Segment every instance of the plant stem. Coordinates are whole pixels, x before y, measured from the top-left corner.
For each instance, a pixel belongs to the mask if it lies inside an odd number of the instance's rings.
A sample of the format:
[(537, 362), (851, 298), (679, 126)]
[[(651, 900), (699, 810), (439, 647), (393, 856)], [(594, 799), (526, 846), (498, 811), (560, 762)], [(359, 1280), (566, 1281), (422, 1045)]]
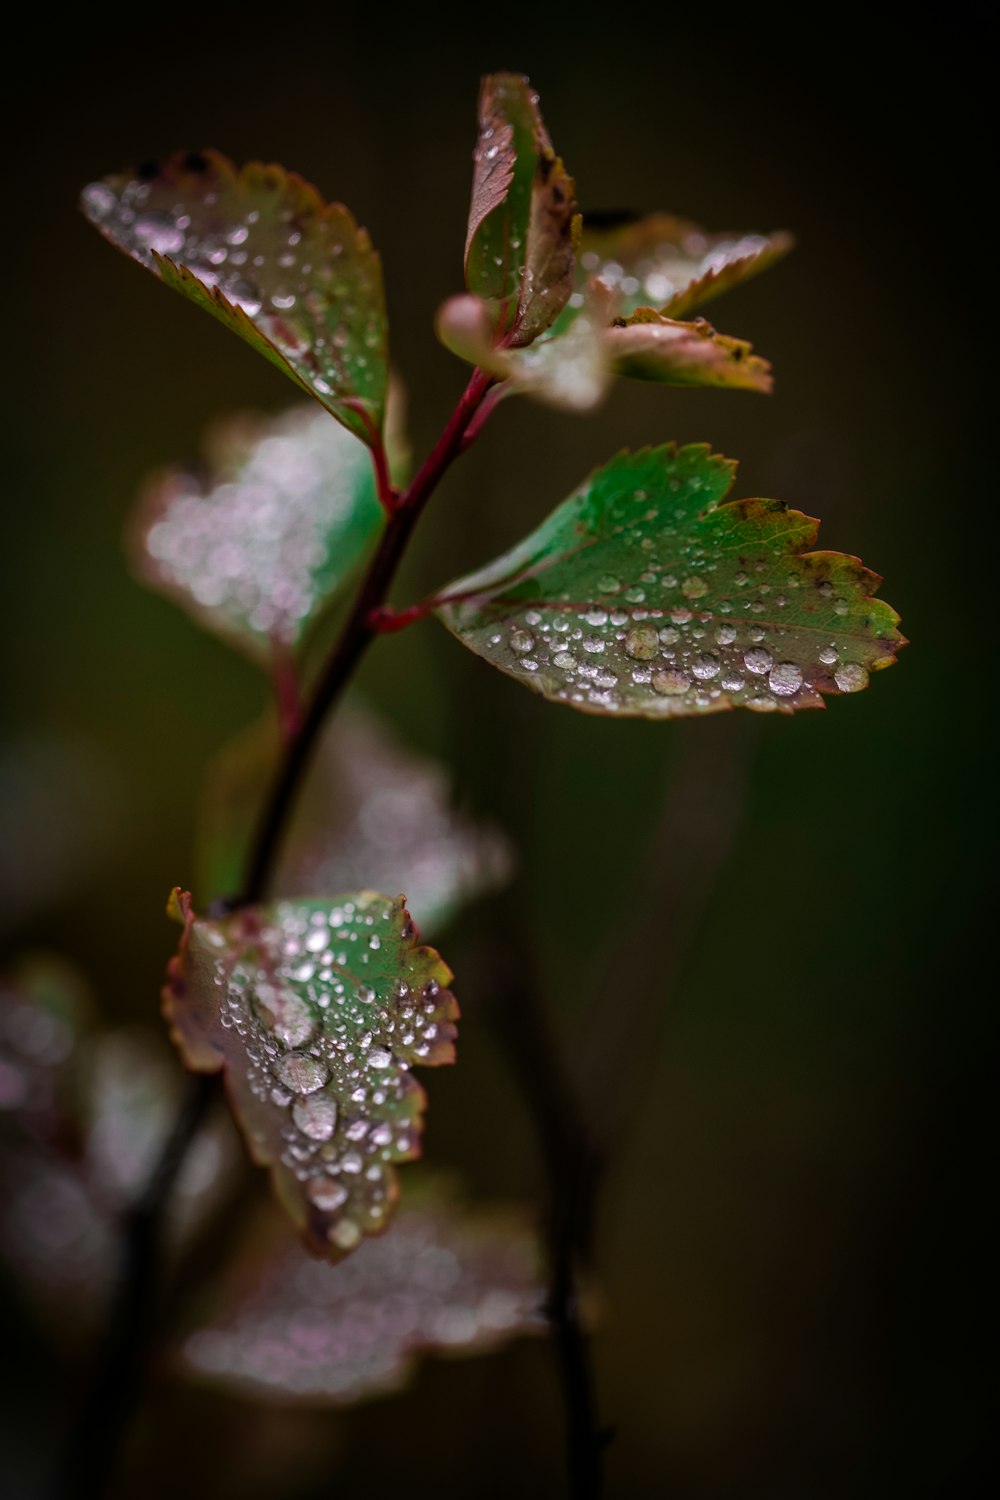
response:
[(54, 1495), (61, 1500), (97, 1500), (108, 1492), (117, 1454), (136, 1402), (155, 1329), (155, 1295), (160, 1277), (164, 1223), (171, 1192), (218, 1089), (217, 1075), (187, 1075), (183, 1101), (146, 1186), (126, 1217), (122, 1239), (121, 1262), (93, 1381), (67, 1445), (55, 1480)]
[(502, 945), (490, 947), (493, 1020), (534, 1124), (546, 1174), (548, 1206), (546, 1233), (549, 1274), (546, 1310), (553, 1333), (566, 1414), (567, 1456), (572, 1500), (598, 1500), (603, 1492), (604, 1453), (607, 1439), (599, 1421), (590, 1340), (582, 1320), (577, 1271), (590, 1261), (596, 1196), (603, 1165), (587, 1126), (534, 977), (530, 953), (518, 935), (523, 931), (514, 894), (502, 903), (506, 913), (493, 912), (505, 937)]
[[(173, 1187), (218, 1087), (218, 1075), (194, 1075), (189, 1079), (186, 1096), (145, 1188), (124, 1225), (122, 1259), (93, 1385), (65, 1451), (54, 1491), (59, 1500), (94, 1500), (108, 1492), (118, 1451), (139, 1398), (155, 1328), (155, 1300), (161, 1273), (163, 1224)], [(232, 906), (254, 903), (264, 895), (273, 872), (286, 820), (311, 759), (320, 730), (376, 632), (370, 619), (383, 604), (412, 530), (441, 477), (462, 449), (464, 434), (490, 386), (491, 377), (476, 370), (440, 438), (403, 496), (394, 504), (385, 529), (337, 643), (309, 703), (291, 735), (258, 830), (244, 888)]]
[(374, 622), (385, 601), (390, 586), (413, 529), (440, 478), (461, 449), (464, 435), (490, 384), (490, 377), (476, 370), (440, 438), (390, 517), (339, 639), (314, 692), (295, 737), (289, 743), (258, 829), (245, 884), (237, 904), (252, 904), (264, 895), (291, 806), (314, 752), (319, 732), (369, 644), (379, 634)]

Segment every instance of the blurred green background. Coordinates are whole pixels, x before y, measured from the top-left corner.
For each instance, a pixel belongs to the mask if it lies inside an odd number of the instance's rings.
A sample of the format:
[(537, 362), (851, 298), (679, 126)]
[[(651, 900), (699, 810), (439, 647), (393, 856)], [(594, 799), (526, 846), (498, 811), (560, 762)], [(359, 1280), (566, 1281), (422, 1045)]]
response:
[[(622, 444), (702, 439), (741, 462), (738, 494), (774, 495), (823, 519), (822, 545), (857, 553), (878, 572), (913, 644), (867, 693), (793, 720), (719, 718), (675, 725), (603, 722), (535, 700), (429, 623), (379, 644), (363, 667), (362, 688), (415, 745), (454, 760), (462, 797), (505, 823), (520, 848), (542, 982), (568, 1046), (577, 1046), (618, 923), (643, 919), (648, 936), (622, 982), (602, 981), (595, 1012), (606, 1037), (626, 1026), (633, 989), (671, 983), (657, 1053), (632, 1049), (643, 1095), (604, 1196), (598, 1250), (604, 1316), (596, 1347), (602, 1412), (618, 1433), (609, 1457), (610, 1493), (625, 1497), (841, 1497), (959, 1493), (985, 1440), (988, 1367), (981, 1324), (987, 1250), (981, 1222), (990, 1048), (982, 960), (992, 780), (984, 756), (986, 541), (986, 413), (976, 375), (988, 352), (965, 293), (987, 265), (976, 201), (984, 9), (960, 4), (883, 14), (625, 7), (589, 23), (582, 12), (475, 11), (465, 29), (422, 10), (280, 9), (274, 23), (236, 7), (194, 19), (143, 11), (118, 30), (78, 13), (9, 62), (7, 327), (10, 340), (4, 566), (3, 924), (8, 952), (45, 945), (79, 961), (112, 1019), (152, 1018), (173, 935), (162, 914), (166, 890), (190, 879), (199, 780), (207, 760), (258, 713), (267, 689), (254, 670), (128, 576), (119, 538), (146, 472), (194, 455), (209, 419), (231, 409), (282, 410), (292, 388), (237, 341), (112, 252), (76, 213), (77, 190), (96, 175), (185, 146), (281, 161), (350, 205), (383, 252), (395, 363), (408, 387), (413, 443), (426, 451), (466, 377), (432, 337), (433, 310), (459, 287), (477, 77), (499, 66), (529, 71), (584, 207), (669, 208), (717, 229), (793, 229), (800, 241), (793, 258), (711, 309), (718, 327), (751, 340), (776, 366), (774, 397), (625, 386), (586, 420), (510, 401), (435, 499), (395, 595), (402, 602), (496, 554)], [(122, 1495), (308, 1496), (561, 1494), (560, 1412), (548, 1348), (530, 1341), (490, 1360), (426, 1365), (410, 1393), (343, 1415), (260, 1415), (251, 1404), (160, 1388), (133, 1436)], [(477, 1198), (533, 1196), (540, 1172), (525, 1113), (477, 999), (477, 945), (462, 920), (442, 939), (465, 1015), (459, 1067), (432, 1077), (427, 1157), (462, 1172)], [(672, 778), (735, 758), (747, 775), (746, 806), (697, 931), (679, 944), (668, 841), (646, 856)], [(61, 1371), (8, 1287), (7, 1369), (22, 1372), (4, 1410), (12, 1493), (28, 1495), (82, 1375)], [(704, 775), (690, 821), (712, 826), (716, 803)]]

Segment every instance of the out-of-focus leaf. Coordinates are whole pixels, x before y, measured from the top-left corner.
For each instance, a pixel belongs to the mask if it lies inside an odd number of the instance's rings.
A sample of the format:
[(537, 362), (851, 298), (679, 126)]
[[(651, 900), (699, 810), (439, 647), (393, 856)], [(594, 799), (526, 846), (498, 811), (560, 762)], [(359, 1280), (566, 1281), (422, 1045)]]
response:
[[(120, 1215), (144, 1184), (172, 1121), (182, 1079), (154, 1034), (137, 1030), (97, 1032), (91, 1001), (74, 970), (46, 956), (21, 965), (13, 980), (0, 984), (0, 1191), (5, 1207), (0, 1220), (0, 1254), (60, 1336), (72, 1337), (99, 1315), (115, 1268)], [(169, 1243), (175, 1249), (212, 1209), (236, 1159), (231, 1125), (220, 1115), (199, 1136), (184, 1165), (170, 1206)]]
[(483, 78), (479, 100), (479, 131), (474, 156), (473, 186), (465, 254), (466, 283), (470, 291), (489, 305), (491, 328), (513, 346), (529, 344), (555, 321), (572, 291), (577, 223), (574, 182), (554, 152), (538, 108), (538, 97), (525, 77), (503, 72)]
[(902, 642), (894, 610), (874, 596), (880, 580), (855, 558), (832, 552), (806, 552), (817, 537), (818, 523), (779, 502), (759, 499), (723, 502), (733, 483), (735, 465), (700, 444), (677, 449), (667, 446), (621, 454), (596, 472), (525, 541), (484, 569), (449, 586), (439, 617), (465, 645), (505, 672), (548, 698), (591, 713), (659, 718), (712, 712), (736, 706), (785, 712), (822, 705), (822, 694), (854, 692), (867, 685), (869, 671), (891, 665)]
[(298, 645), (308, 625), (354, 573), (381, 527), (383, 518), (367, 449), (350, 434), (311, 408), (297, 408), (277, 418), (232, 418), (214, 432), (208, 445), (208, 474), (199, 475), (175, 469), (155, 478), (146, 488), (133, 524), (131, 552), (142, 580), (183, 604), (200, 621), (265, 664)]
[(277, 366), (355, 434), (374, 446), (380, 441), (387, 385), (387, 333), (380, 263), (367, 235), (341, 203), (325, 204), (312, 186), (277, 166), (251, 162), (239, 171), (221, 154), (211, 151), (171, 157), (166, 163), (110, 177), (86, 187), (82, 196), (83, 213), (112, 243), (223, 322)]
[[(643, 309), (607, 330), (605, 336), (607, 352), (617, 374), (679, 386), (715, 386), (769, 392), (772, 387), (771, 367), (767, 361), (752, 354), (750, 343), (718, 333), (705, 321), (684, 322), (665, 317), (649, 309)], [(572, 338), (576, 328), (575, 324), (554, 347)]]
[[(499, 830), (464, 819), (451, 805), (448, 776), (442, 766), (403, 747), (387, 726), (369, 712), (353, 706), (339, 712), (325, 730), (282, 848), (272, 888), (287, 899), (317, 890), (406, 889), (408, 903), (420, 913), (424, 931), (431, 932), (444, 925), (457, 909), (500, 885), (510, 876), (514, 853)], [(258, 811), (269, 786), (280, 749), (276, 723), (270, 717), (245, 732), (225, 750), (210, 771), (203, 798), (200, 841), (203, 886), (208, 900), (238, 889)]]
[(507, 1209), (465, 1210), (440, 1185), (428, 1184), (407, 1198), (387, 1236), (363, 1243), (348, 1263), (335, 1267), (307, 1258), (270, 1216), (226, 1280), (217, 1299), (218, 1314), (186, 1340), (184, 1362), (188, 1372), (256, 1400), (345, 1406), (403, 1387), (423, 1353), (468, 1354), (487, 1352), (517, 1336), (543, 1330), (537, 1246), (523, 1216)]
[(270, 1167), (275, 1189), (313, 1252), (335, 1260), (356, 1248), (363, 1236), (384, 1231), (399, 1192), (394, 1163), (418, 1157), (426, 1096), (408, 1070), (453, 1061), (457, 1004), (447, 987), (452, 975), (433, 949), (420, 946), (402, 897), (394, 900), (372, 892), (246, 908), (219, 922), (196, 919), (187, 898), (176, 891), (171, 904), (184, 923), (184, 934), (164, 991), (164, 1011), (187, 1067), (200, 1072), (224, 1071), (228, 1095), (254, 1161)]
[(456, 354), (506, 382), (509, 391), (530, 395), (550, 405), (582, 412), (592, 409), (603, 399), (614, 375), (644, 379), (674, 386), (709, 386), (770, 392), (772, 383), (769, 363), (752, 354), (748, 342), (717, 333), (704, 319), (686, 322), (668, 318), (650, 308), (641, 308), (626, 318), (613, 316), (618, 305), (614, 294), (599, 279), (589, 282), (585, 300), (576, 315), (526, 349), (509, 349), (493, 345), (486, 305), (470, 295), (449, 299), (438, 312), (439, 339)]
[(690, 222), (666, 214), (656, 213), (610, 229), (595, 227), (584, 220), (578, 263), (577, 284), (564, 317), (567, 322), (583, 304), (585, 284), (591, 278), (597, 278), (617, 297), (619, 316), (626, 317), (647, 306), (679, 319), (736, 285), (768, 268), (790, 251), (794, 242), (790, 234), (710, 234)]

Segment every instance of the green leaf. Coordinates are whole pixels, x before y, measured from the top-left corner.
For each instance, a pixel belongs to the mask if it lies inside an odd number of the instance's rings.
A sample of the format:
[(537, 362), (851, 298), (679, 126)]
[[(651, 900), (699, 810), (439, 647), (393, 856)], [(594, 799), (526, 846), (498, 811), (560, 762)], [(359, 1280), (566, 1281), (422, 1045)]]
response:
[(239, 172), (223, 155), (212, 151), (187, 155), (179, 153), (164, 164), (106, 178), (83, 190), (82, 211), (111, 242), (239, 334), (364, 441), (378, 445), (387, 390), (387, 331), (380, 263), (368, 237), (342, 204), (325, 204), (312, 186), (278, 166), (250, 163)]
[(247, 908), (217, 922), (194, 918), (189, 899), (175, 891), (173, 910), (184, 921), (184, 934), (164, 991), (164, 1012), (186, 1065), (196, 1072), (224, 1071), (228, 1095), (254, 1161), (270, 1167), (275, 1190), (313, 1252), (336, 1260), (385, 1228), (399, 1192), (394, 1164), (419, 1156), (425, 1095), (408, 1070), (454, 1061), (456, 1002), (447, 988), (452, 976), (433, 949), (420, 946), (404, 903), (369, 891), (320, 900), (287, 902)]
[(537, 1245), (523, 1214), (506, 1208), (466, 1209), (443, 1184), (422, 1183), (399, 1211), (389, 1235), (363, 1243), (349, 1264), (337, 1267), (306, 1259), (272, 1212), (251, 1228), (250, 1239), (210, 1302), (211, 1321), (188, 1337), (182, 1355), (188, 1374), (246, 1398), (345, 1407), (405, 1387), (425, 1353), (476, 1355), (494, 1350), (517, 1336), (544, 1331)]
[[(703, 319), (684, 322), (665, 317), (651, 309), (641, 309), (626, 320), (617, 321), (605, 334), (607, 352), (616, 374), (678, 386), (711, 386), (741, 389), (770, 393), (773, 384), (770, 363), (751, 353), (751, 345), (743, 340), (718, 333)], [(575, 323), (563, 338), (570, 339), (576, 327)]]
[(465, 254), (466, 283), (469, 291), (490, 304), (491, 325), (514, 346), (529, 344), (556, 320), (572, 291), (578, 221), (574, 182), (554, 153), (538, 108), (538, 98), (525, 77), (503, 73), (484, 77), (479, 97), (479, 132), (474, 157), (474, 175)]
[(710, 234), (690, 222), (660, 212), (611, 228), (603, 228), (585, 218), (581, 240), (576, 288), (561, 322), (567, 323), (583, 305), (585, 284), (589, 278), (597, 278), (617, 296), (617, 313), (625, 319), (640, 308), (650, 307), (678, 319), (777, 262), (794, 247), (790, 234)]
[(611, 319), (615, 299), (602, 282), (589, 282), (584, 305), (572, 322), (522, 350), (494, 346), (485, 304), (470, 295), (451, 298), (439, 310), (437, 324), (439, 338), (453, 352), (505, 382), (510, 393), (524, 393), (555, 407), (584, 412), (601, 402), (615, 374), (677, 386), (708, 386), (771, 392), (772, 382), (770, 363), (752, 354), (749, 342), (717, 333), (704, 319), (683, 322), (668, 318), (647, 307), (628, 317)]
[(178, 601), (201, 622), (267, 666), (294, 648), (327, 601), (352, 577), (384, 522), (368, 451), (356, 438), (313, 408), (303, 406), (274, 419), (235, 417), (215, 429), (206, 445), (207, 472), (168, 471), (147, 484), (132, 529), (131, 549), (136, 570), (143, 581)]
[(777, 501), (757, 499), (725, 502), (737, 466), (699, 445), (626, 451), (592, 474), (530, 537), (486, 568), (449, 586), (438, 615), (468, 648), (546, 697), (590, 713), (657, 718), (705, 713), (733, 707), (785, 711), (822, 706), (823, 694), (855, 691), (867, 685), (869, 672), (890, 665), (901, 643), (895, 611), (873, 596), (881, 580), (852, 557), (830, 552), (805, 552), (815, 541), (819, 523)]
[[(461, 907), (506, 883), (513, 865), (512, 847), (496, 827), (474, 824), (454, 808), (449, 778), (443, 766), (406, 748), (374, 714), (353, 706), (342, 709), (325, 729), (305, 785), (292, 814), (272, 886), (286, 899), (313, 891), (372, 887), (385, 890), (406, 889), (408, 903), (420, 912), (424, 931), (435, 932)], [(200, 831), (204, 890), (210, 898), (237, 889), (246, 865), (248, 845), (281, 750), (277, 727), (272, 716), (253, 726), (225, 749), (211, 769), (204, 790)]]

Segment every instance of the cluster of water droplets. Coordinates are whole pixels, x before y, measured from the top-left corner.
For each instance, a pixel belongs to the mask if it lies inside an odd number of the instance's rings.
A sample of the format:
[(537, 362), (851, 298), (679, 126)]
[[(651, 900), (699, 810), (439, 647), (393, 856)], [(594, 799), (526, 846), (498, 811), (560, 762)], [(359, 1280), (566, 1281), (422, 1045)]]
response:
[(454, 809), (448, 775), (440, 765), (405, 748), (378, 719), (357, 709), (339, 713), (325, 735), (297, 817), (287, 839), (278, 878), (279, 888), (290, 897), (318, 890), (352, 890), (366, 883), (379, 890), (405, 890), (424, 932), (431, 933), (455, 908), (502, 884), (510, 874), (514, 857), (509, 843), (497, 828), (470, 822)]
[[(708, 235), (692, 227), (678, 235), (665, 232), (662, 242), (645, 245), (637, 256), (623, 256), (623, 263), (603, 255), (598, 250), (585, 250), (580, 257), (580, 269), (587, 277), (597, 277), (619, 297), (618, 313), (626, 316), (640, 306), (663, 307), (693, 283), (740, 261), (757, 257), (772, 245), (768, 236), (749, 234), (738, 236)], [(575, 291), (570, 305), (583, 306), (583, 292)]]
[(367, 447), (317, 407), (289, 412), (250, 436), (238, 458), (207, 483), (186, 472), (170, 472), (146, 492), (141, 566), (144, 576), (156, 585), (191, 602), (226, 633), (294, 645), (310, 619), (357, 562), (381, 520)]
[(251, 319), (322, 398), (354, 393), (380, 402), (384, 379), (384, 323), (378, 265), (367, 246), (359, 246), (357, 230), (346, 213), (331, 217), (306, 214), (275, 190), (245, 191), (200, 160), (191, 168), (169, 166), (151, 178), (113, 179), (89, 184), (81, 197), (85, 213), (99, 229), (141, 263), (157, 273), (154, 251), (189, 269), (206, 287), (214, 287)]
[[(691, 524), (707, 482), (691, 474), (666, 481), (667, 495), (677, 495), (677, 505), (635, 489), (631, 497), (632, 521), (617, 524), (589, 550), (593, 561), (581, 562), (575, 540), (567, 544), (567, 559), (537, 570), (540, 600), (516, 603), (503, 597), (459, 607), (455, 622), (484, 654), (549, 697), (594, 712), (654, 717), (708, 712), (738, 704), (757, 711), (787, 710), (818, 702), (818, 690), (854, 692), (867, 685), (867, 669), (847, 656), (835, 626), (851, 611), (850, 600), (827, 580), (814, 581), (808, 572), (797, 571), (785, 544), (755, 546), (734, 563), (730, 540), (715, 548), (710, 518)], [(599, 572), (601, 555), (615, 559), (615, 571)], [(830, 621), (828, 637), (818, 627), (821, 619)]]
[(216, 995), (208, 998), (221, 1030), (220, 1042), (240, 1094), (248, 1097), (244, 1122), (264, 1154), (301, 1185), (313, 1231), (342, 1253), (382, 1226), (392, 1202), (392, 1163), (418, 1155), (422, 1092), (409, 1075), (410, 1065), (438, 1062), (453, 1037), (451, 996), (427, 972), (429, 965), (409, 944), (412, 933), (401, 905), (379, 897), (361, 897), (330, 904), (282, 903), (267, 915), (267, 925), (234, 964), (225, 931), (204, 923), (197, 929), (217, 952), (215, 972)]
[(343, 1405), (401, 1385), (420, 1350), (489, 1349), (520, 1333), (541, 1330), (541, 1289), (537, 1281), (535, 1246), (523, 1227), (512, 1222), (466, 1221), (444, 1202), (437, 1210), (402, 1208), (389, 1235), (364, 1243), (353, 1257), (337, 1266), (309, 1260), (297, 1248), (270, 1262), (253, 1295), (211, 1326), (189, 1337), (184, 1357), (199, 1373), (245, 1389), (285, 1394)]

